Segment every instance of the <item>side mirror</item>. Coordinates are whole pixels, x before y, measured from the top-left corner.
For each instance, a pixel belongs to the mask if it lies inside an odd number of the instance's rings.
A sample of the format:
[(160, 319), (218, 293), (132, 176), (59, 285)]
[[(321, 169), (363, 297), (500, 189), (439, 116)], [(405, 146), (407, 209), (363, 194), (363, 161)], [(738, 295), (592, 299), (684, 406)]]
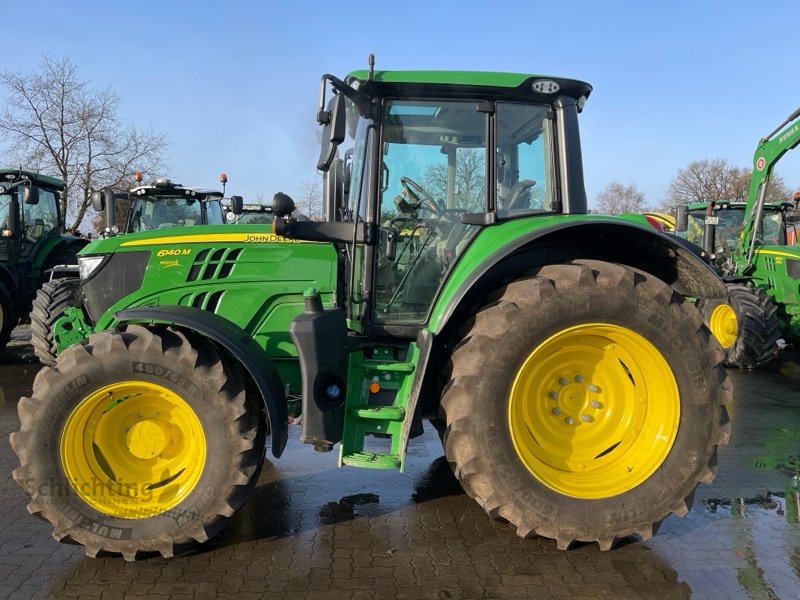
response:
[(35, 205), (39, 203), (39, 188), (34, 186), (22, 186), (22, 197), (24, 204), (31, 205)]
[(684, 205), (685, 206), (678, 206), (676, 210), (676, 219), (675, 232), (686, 232), (688, 229), (688, 207)]
[(345, 97), (341, 94), (332, 97), (328, 105), (328, 109), (324, 111), (320, 111), (317, 116), (317, 121), (323, 125), (322, 138), (322, 145), (319, 160), (317, 165), (317, 169), (324, 172), (328, 170), (336, 154), (337, 147), (344, 141), (346, 130), (346, 114)]
[(233, 215), (238, 215), (242, 214), (243, 210), (243, 196), (230, 196), (230, 210)]
[(106, 231), (110, 234), (114, 233), (116, 225), (116, 204), (114, 192), (109, 187), (101, 191), (96, 191), (91, 194), (91, 201), (93, 209), (98, 212), (106, 211)]
[(104, 192), (100, 191), (94, 191), (91, 195), (91, 203), (94, 210), (98, 212), (105, 210), (105, 199)]

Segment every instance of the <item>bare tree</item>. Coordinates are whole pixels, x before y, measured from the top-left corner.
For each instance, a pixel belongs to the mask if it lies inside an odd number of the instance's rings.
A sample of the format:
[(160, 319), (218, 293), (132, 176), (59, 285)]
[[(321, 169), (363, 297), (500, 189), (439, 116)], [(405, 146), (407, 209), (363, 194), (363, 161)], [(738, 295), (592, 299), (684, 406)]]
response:
[[(483, 210), (483, 206), (486, 192), (484, 152), (476, 150), (469, 149), (460, 153), (456, 164), (455, 181), (455, 206), (471, 210)], [(447, 197), (447, 185), (448, 181), (446, 164), (430, 165), (423, 176), (422, 184), (436, 199), (443, 199)]]
[(296, 211), (312, 220), (319, 221), (323, 219), (322, 192), (322, 179), (319, 177), (313, 179), (307, 180), (301, 183), (300, 188), (300, 192), (296, 199)]
[(0, 81), (9, 91), (8, 102), (0, 118), (0, 136), (10, 145), (9, 158), (25, 168), (58, 175), (66, 184), (66, 192), (61, 199), (60, 208), (63, 221), (72, 220), (66, 227), (77, 229), (90, 203), (90, 191), (106, 186), (118, 186), (132, 177), (134, 171), (153, 173), (162, 166), (162, 154), (166, 146), (165, 136), (123, 125), (117, 117), (118, 97), (111, 88), (93, 88), (88, 81), (80, 79), (78, 66), (68, 58), (56, 59), (45, 55), (39, 69), (32, 73), (2, 71)]
[(597, 197), (597, 212), (614, 215), (626, 212), (640, 213), (646, 209), (644, 193), (634, 184), (624, 185), (618, 182), (611, 182), (603, 188)]
[[(678, 206), (692, 202), (704, 202), (724, 200), (746, 202), (751, 175), (751, 169), (731, 166), (723, 159), (705, 160), (692, 162), (678, 171), (670, 186), (661, 209), (669, 213)], [(766, 197), (770, 200), (786, 199), (791, 195), (781, 176), (773, 173)]]

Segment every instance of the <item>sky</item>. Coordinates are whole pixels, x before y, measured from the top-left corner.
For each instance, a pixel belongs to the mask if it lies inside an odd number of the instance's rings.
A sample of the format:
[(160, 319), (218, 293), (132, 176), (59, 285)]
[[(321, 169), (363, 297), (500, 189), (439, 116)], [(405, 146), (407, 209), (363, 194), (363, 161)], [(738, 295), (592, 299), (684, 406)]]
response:
[[(167, 176), (185, 185), (217, 188), (220, 171), (229, 175), (227, 193), (269, 201), (277, 190), (296, 195), (319, 175), (314, 170), (319, 151), (315, 118), (322, 74), (342, 75), (366, 67), (369, 53), (376, 55), (376, 69), (441, 69), (502, 71), (556, 75), (588, 81), (594, 88), (580, 119), (586, 187), (591, 206), (602, 188), (614, 181), (639, 187), (649, 205), (659, 205), (677, 171), (695, 160), (723, 158), (733, 166), (750, 167), (757, 142), (800, 105), (800, 37), (795, 29), (797, 0), (752, 2), (711, 0), (546, 2), (535, 0), (493, 2), (417, 0), (372, 3), (232, 0), (224, 2), (172, 0), (124, 2), (88, 0), (0, 0), (5, 22), (0, 50), (0, 70), (27, 73), (37, 70), (44, 55), (69, 58), (79, 66), (79, 76), (99, 88), (111, 87), (120, 96), (119, 117), (125, 123), (164, 134), (170, 142), (166, 154)], [(789, 155), (778, 170), (790, 188), (800, 189), (800, 161)]]

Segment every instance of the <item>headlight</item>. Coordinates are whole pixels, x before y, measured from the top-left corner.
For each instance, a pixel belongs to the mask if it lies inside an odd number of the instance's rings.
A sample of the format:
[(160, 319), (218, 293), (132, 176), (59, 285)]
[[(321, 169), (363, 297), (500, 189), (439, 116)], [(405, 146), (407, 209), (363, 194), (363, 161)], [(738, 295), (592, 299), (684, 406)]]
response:
[(97, 269), (102, 263), (106, 257), (105, 255), (96, 255), (92, 256), (79, 256), (78, 260), (80, 280), (83, 281), (87, 280)]

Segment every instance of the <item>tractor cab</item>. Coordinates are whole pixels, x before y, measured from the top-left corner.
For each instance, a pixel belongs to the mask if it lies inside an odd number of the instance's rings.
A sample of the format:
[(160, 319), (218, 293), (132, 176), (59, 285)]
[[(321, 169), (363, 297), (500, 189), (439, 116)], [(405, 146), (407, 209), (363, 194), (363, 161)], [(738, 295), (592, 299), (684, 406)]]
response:
[[(592, 86), (575, 80), (523, 74), (426, 72), (421, 80), (417, 71), (354, 71), (344, 81), (325, 75), (318, 121), (324, 126), (322, 150), (317, 168), (326, 173), (325, 210), (329, 223), (315, 224), (276, 220), (277, 231), (303, 239), (317, 239), (352, 244), (352, 253), (346, 252), (348, 323), (357, 331), (380, 331), (393, 335), (411, 335), (428, 320), (435, 299), (462, 255), (484, 227), (533, 216), (545, 218), (568, 213), (585, 215), (587, 204), (583, 185), (577, 119)], [(330, 88), (334, 96), (325, 104), (325, 91)]]
[(126, 231), (133, 232), (179, 226), (187, 226), (203, 224), (223, 224), (223, 220), (220, 200), (225, 196), (222, 192), (211, 190), (202, 190), (184, 187), (165, 178), (159, 178), (151, 186), (141, 186), (131, 190), (132, 203), (126, 214)]
[(273, 219), (272, 211), (272, 207), (264, 204), (245, 204), (240, 202), (237, 206), (235, 199), (238, 197), (234, 196), (231, 200), (224, 205), (225, 214), (225, 218), (228, 223), (235, 224), (271, 224)]
[[(94, 193), (92, 197), (93, 206), (97, 212), (105, 210), (107, 221), (105, 229), (106, 235), (136, 232), (175, 227), (198, 225), (216, 225), (224, 223), (222, 206), (221, 202), (225, 191), (191, 188), (172, 182), (169, 178), (162, 177), (147, 185), (139, 185), (127, 191), (117, 191), (108, 189)], [(123, 223), (122, 230), (117, 224), (117, 220), (121, 216)], [(141, 182), (141, 174), (137, 174), (137, 182)]]
[[(734, 274), (733, 254), (740, 242), (747, 206), (745, 202), (690, 203), (687, 207), (687, 221), (679, 228), (686, 239), (706, 249), (723, 273)], [(785, 202), (764, 203), (761, 219), (753, 233), (757, 247), (795, 245), (797, 223), (793, 222), (793, 204)], [(707, 226), (713, 224), (713, 229)]]
[(65, 186), (61, 181), (51, 177), (25, 171), (2, 169), (0, 173), (0, 260), (31, 257), (47, 238), (61, 234), (62, 226), (58, 204), (58, 199)]

